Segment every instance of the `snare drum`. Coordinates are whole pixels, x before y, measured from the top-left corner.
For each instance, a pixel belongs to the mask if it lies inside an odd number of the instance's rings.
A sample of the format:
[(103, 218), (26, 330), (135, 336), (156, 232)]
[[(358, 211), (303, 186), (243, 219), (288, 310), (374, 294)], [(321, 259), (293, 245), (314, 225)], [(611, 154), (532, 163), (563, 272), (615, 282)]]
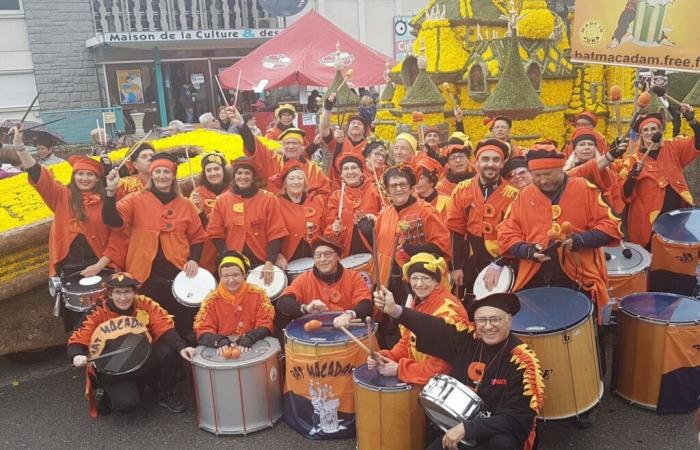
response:
[[(88, 311), (94, 304), (98, 300), (105, 299), (107, 289), (103, 286), (103, 282), (111, 275), (112, 271), (102, 271), (99, 275), (88, 277), (83, 277), (77, 274), (64, 278), (58, 284), (65, 307), (69, 310), (80, 313)], [(57, 284), (53, 283), (54, 289), (56, 289)]]
[(511, 331), (535, 351), (540, 362), (546, 388), (544, 392), (545, 398), (539, 417), (545, 419), (562, 419), (576, 416), (594, 407), (603, 395), (603, 385), (599, 363), (596, 329), (593, 317), (593, 303), (583, 294), (575, 290), (555, 287), (529, 289), (517, 292), (521, 305), (520, 311), (513, 317)]
[(355, 383), (355, 390), (357, 445), (358, 450), (423, 450), (425, 446), (425, 416), (418, 402), (418, 390), (411, 385), (400, 381), (397, 377), (387, 377), (380, 375), (377, 370), (368, 370), (366, 363), (353, 371), (353, 379)]
[(196, 275), (192, 278), (188, 277), (184, 271), (181, 271), (175, 278), (172, 284), (172, 293), (175, 299), (181, 304), (188, 307), (198, 308), (209, 293), (216, 288), (216, 281), (213, 275), (205, 269), (199, 267)]
[(199, 427), (216, 435), (239, 434), (246, 434), (272, 426), (282, 416), (281, 399), (281, 383), (279, 369), (279, 361), (280, 345), (277, 339), (267, 337), (256, 342), (249, 352), (242, 353), (239, 359), (227, 359), (217, 354), (215, 348), (199, 346), (192, 361), (198, 422)]
[(649, 278), (649, 290), (653, 292), (666, 292), (684, 295), (693, 295), (697, 283), (696, 274), (700, 253), (700, 209), (688, 208), (668, 212), (659, 216), (653, 224), (654, 235), (652, 236), (651, 245), (652, 260)]
[(633, 243), (625, 242), (623, 247), (605, 247), (606, 261), (610, 294), (611, 298), (617, 300), (615, 304), (623, 297), (629, 294), (640, 292), (645, 292), (647, 289), (647, 280), (649, 269), (651, 262), (651, 254), (642, 247)]
[[(355, 416), (354, 383), (352, 376), (352, 370), (366, 362), (367, 354), (342, 332), (332, 326), (332, 321), (340, 312), (329, 312), (321, 314), (307, 315), (290, 322), (284, 331), (285, 337), (285, 360), (284, 421), (301, 434), (310, 439), (349, 439), (355, 437)], [(367, 327), (349, 327), (348, 330), (361, 340), (366, 346), (373, 345), (376, 349), (376, 341), (373, 336), (369, 337)], [(312, 319), (320, 320), (325, 326), (315, 331), (306, 331), (303, 326)]]
[(486, 289), (484, 278), (489, 266), (487, 266), (479, 273), (474, 283), (473, 290), (476, 300), (481, 299), (493, 293), (505, 293), (511, 291), (514, 281), (514, 274), (512, 268), (508, 266), (504, 266), (501, 271), (498, 281), (495, 287), (490, 291)]
[(360, 254), (350, 255), (340, 260), (340, 264), (345, 268), (357, 271), (366, 283), (371, 291), (376, 281), (374, 275), (374, 259), (371, 253), (362, 253)]
[(145, 364), (151, 353), (150, 337), (146, 326), (135, 317), (129, 316), (120, 316), (101, 323), (96, 329), (91, 337), (89, 348), (89, 358), (96, 358), (93, 364), (99, 373), (112, 376), (129, 374), (137, 371)]
[(620, 321), (618, 331), (618, 343), (615, 349), (613, 375), (614, 391), (621, 397), (636, 405), (655, 410), (659, 413), (685, 413), (697, 409), (700, 403), (700, 301), (694, 298), (665, 293), (638, 293), (623, 298), (620, 304)]
[[(419, 396), (419, 401), (426, 414), (436, 426), (446, 432), (459, 423), (476, 418), (485, 408), (482, 400), (472, 389), (449, 376), (442, 374), (437, 374), (424, 387)], [(469, 445), (471, 442), (461, 441)]]
[(314, 263), (313, 258), (309, 257), (305, 257), (289, 261), (286, 271), (287, 273), (288, 282), (290, 285), (293, 281), (304, 273), (309, 271), (313, 269)]
[(275, 301), (287, 287), (287, 277), (283, 270), (277, 266), (273, 266), (273, 280), (269, 285), (265, 285), (262, 277), (264, 265), (260, 265), (250, 271), (246, 279), (247, 283), (254, 285), (264, 290), (271, 301)]

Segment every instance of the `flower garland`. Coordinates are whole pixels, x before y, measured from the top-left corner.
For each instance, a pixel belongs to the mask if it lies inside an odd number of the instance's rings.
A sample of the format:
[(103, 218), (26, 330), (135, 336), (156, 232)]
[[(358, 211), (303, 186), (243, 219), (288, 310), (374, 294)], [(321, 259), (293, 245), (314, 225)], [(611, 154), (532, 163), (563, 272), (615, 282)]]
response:
[(527, 9), (523, 8), (521, 20), (517, 23), (517, 32), (520, 37), (528, 39), (549, 39), (553, 32), (554, 32), (555, 20), (554, 14), (547, 9)]
[(26, 274), (29, 274), (48, 265), (48, 245), (39, 245), (39, 246), (21, 250), (0, 256), (0, 285), (3, 285), (13, 280)]

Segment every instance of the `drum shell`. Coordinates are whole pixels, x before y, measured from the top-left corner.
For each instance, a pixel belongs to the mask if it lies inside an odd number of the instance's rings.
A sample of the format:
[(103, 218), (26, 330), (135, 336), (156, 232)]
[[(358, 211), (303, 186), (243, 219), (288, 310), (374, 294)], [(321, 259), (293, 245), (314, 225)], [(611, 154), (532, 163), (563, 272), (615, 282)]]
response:
[(280, 345), (277, 339), (266, 337), (265, 342), (270, 345), (271, 350), (257, 359), (245, 361), (229, 360), (230, 364), (225, 367), (208, 365), (202, 360), (194, 360), (192, 366), (199, 427), (217, 435), (243, 435), (273, 426), (282, 417), (282, 408), (281, 403), (282, 389), (279, 364)]
[[(291, 285), (293, 281), (304, 273), (309, 271), (313, 269), (313, 258), (306, 257), (308, 258), (302, 258), (295, 260), (289, 262), (286, 272), (287, 276), (288, 284)], [(299, 262), (305, 260), (304, 269), (298, 269), (290, 268), (290, 265), (294, 266), (293, 262)]]
[[(374, 266), (375, 262), (370, 253), (365, 253), (363, 254), (351, 255), (345, 258), (341, 259), (340, 263), (344, 268), (353, 270), (359, 273), (363, 279), (367, 282), (369, 288), (371, 289), (376, 283)], [(353, 261), (353, 257), (362, 256), (365, 255), (369, 256), (363, 261)]]
[(538, 418), (555, 420), (573, 417), (594, 407), (603, 396), (603, 386), (598, 358), (598, 350), (595, 327), (592, 312), (580, 322), (564, 330), (551, 333), (514, 333), (534, 351), (540, 362), (546, 387), (544, 392), (545, 398)]
[(616, 299), (615, 308), (619, 307), (619, 299), (620, 299), (627, 295), (639, 292), (644, 292), (647, 290), (648, 276), (648, 268), (634, 274), (618, 275), (614, 275), (608, 274), (608, 280), (610, 297)]
[[(106, 298), (107, 288), (103, 286), (101, 282), (92, 286), (81, 286), (77, 278), (72, 279), (61, 279), (60, 286), (61, 297), (67, 309), (76, 312), (86, 312), (93, 306), (96, 301)], [(110, 272), (103, 272), (99, 274), (103, 277)]]
[(354, 376), (355, 383), (355, 395), (357, 446), (358, 450), (421, 450), (425, 449), (426, 419), (418, 400), (419, 389), (408, 384), (403, 389), (370, 386), (357, 380)]

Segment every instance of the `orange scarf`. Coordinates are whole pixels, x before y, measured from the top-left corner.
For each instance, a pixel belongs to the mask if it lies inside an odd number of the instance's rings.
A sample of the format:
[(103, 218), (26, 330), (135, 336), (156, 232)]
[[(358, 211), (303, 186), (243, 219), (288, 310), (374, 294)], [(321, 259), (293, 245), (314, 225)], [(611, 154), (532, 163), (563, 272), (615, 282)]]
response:
[(227, 303), (231, 304), (235, 306), (239, 303), (241, 298), (243, 298), (247, 291), (248, 286), (246, 281), (243, 281), (241, 286), (236, 292), (232, 292), (227, 289), (221, 281), (217, 284), (217, 295), (221, 298)]

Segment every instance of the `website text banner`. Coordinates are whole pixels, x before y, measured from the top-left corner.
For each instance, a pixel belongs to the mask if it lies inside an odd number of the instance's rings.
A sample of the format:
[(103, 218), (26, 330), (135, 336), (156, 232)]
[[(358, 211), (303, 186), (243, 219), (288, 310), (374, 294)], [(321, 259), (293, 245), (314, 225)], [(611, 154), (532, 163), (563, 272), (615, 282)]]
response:
[(604, 64), (667, 69), (682, 71), (700, 72), (700, 27), (698, 21), (700, 6), (700, 1), (696, 0), (576, 0), (574, 24), (571, 34), (571, 59), (575, 62)]

